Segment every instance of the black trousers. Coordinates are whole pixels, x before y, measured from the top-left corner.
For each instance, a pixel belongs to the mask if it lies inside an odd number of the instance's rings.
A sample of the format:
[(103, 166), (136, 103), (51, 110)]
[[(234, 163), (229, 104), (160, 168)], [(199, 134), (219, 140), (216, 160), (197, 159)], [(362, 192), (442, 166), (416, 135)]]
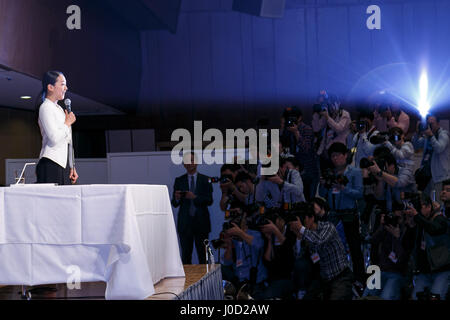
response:
[(206, 255), (204, 243), (204, 240), (209, 238), (208, 233), (200, 232), (193, 231), (193, 227), (191, 227), (181, 233), (179, 233), (181, 249), (182, 261), (184, 265), (188, 264), (192, 264), (192, 260), (193, 246), (195, 242), (196, 250), (199, 262), (199, 264), (206, 264)]
[(340, 274), (330, 281), (324, 283), (324, 298), (326, 301), (331, 300), (331, 301), (340, 300), (352, 300), (353, 293), (352, 290), (352, 284), (354, 279), (350, 269), (347, 268)]
[(366, 272), (365, 274), (364, 259), (361, 247), (361, 240), (359, 228), (359, 219), (355, 214), (353, 221), (342, 221), (345, 235), (349, 248), (352, 260), (353, 268), (353, 272), (357, 280), (364, 284), (367, 277)]
[(70, 185), (71, 183), (69, 176), (70, 176), (70, 168), (68, 164), (65, 169), (53, 161), (47, 158), (41, 158), (36, 168), (37, 183), (55, 183), (59, 185)]

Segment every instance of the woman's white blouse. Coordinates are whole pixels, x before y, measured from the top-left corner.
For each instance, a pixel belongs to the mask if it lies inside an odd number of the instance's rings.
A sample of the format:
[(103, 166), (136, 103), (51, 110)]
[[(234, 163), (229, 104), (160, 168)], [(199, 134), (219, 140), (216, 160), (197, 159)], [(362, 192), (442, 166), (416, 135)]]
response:
[[(72, 143), (72, 129), (65, 124), (65, 114), (63, 108), (56, 103), (54, 103), (48, 99), (45, 100), (40, 107), (39, 114), (39, 118), (38, 122), (42, 137), (42, 148), (40, 154), (40, 158), (44, 157), (49, 159), (60, 165), (61, 167), (66, 168), (68, 160), (68, 150), (72, 151), (71, 145)], [(72, 157), (69, 156), (69, 166), (73, 168)]]

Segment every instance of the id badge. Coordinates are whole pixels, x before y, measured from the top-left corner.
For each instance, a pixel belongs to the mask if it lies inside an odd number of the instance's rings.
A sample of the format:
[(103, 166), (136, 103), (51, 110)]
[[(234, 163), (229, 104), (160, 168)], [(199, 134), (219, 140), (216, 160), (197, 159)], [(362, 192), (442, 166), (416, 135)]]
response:
[(243, 264), (243, 260), (242, 259), (238, 259), (236, 262), (236, 267), (241, 267)]
[(311, 255), (311, 259), (314, 264), (318, 262), (320, 259), (320, 255), (319, 257), (318, 253), (315, 253)]
[(340, 192), (341, 191), (337, 188), (333, 188), (332, 190), (332, 194), (339, 194)]
[(426, 249), (426, 242), (423, 240), (422, 239), (421, 245), (421, 249), (424, 250)]
[(398, 261), (397, 257), (396, 256), (395, 252), (392, 251), (389, 255), (389, 259), (394, 263), (397, 263)]

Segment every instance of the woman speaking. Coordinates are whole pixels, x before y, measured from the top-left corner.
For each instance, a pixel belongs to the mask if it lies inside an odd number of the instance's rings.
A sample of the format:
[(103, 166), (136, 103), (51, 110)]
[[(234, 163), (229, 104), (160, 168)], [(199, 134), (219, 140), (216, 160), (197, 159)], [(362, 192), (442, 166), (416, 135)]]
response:
[(49, 71), (44, 76), (42, 82), (42, 90), (39, 98), (41, 103), (38, 108), (38, 122), (42, 137), (42, 145), (39, 162), (36, 168), (37, 179), (37, 183), (55, 183), (61, 185), (75, 184), (78, 178), (78, 175), (74, 166), (74, 157), (72, 145), (72, 131), (71, 126), (75, 123), (76, 119), (75, 115), (59, 106), (58, 101), (63, 100), (68, 89), (66, 79), (62, 73), (57, 71)]

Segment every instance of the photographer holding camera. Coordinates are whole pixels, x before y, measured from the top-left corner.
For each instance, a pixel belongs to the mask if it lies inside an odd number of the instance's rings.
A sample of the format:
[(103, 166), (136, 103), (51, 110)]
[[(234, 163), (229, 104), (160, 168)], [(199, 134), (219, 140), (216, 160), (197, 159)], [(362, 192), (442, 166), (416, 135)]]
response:
[[(406, 213), (414, 218), (414, 222), (417, 224), (416, 243), (414, 254), (416, 271), (414, 291), (411, 297), (416, 300), (421, 297), (433, 300), (445, 300), (450, 280), (450, 233), (449, 229), (450, 223), (448, 219), (440, 212), (440, 207), (438, 203), (432, 201), (429, 197), (425, 195), (421, 206), (420, 213), (411, 205), (406, 212)], [(426, 288), (431, 292), (429, 297), (422, 297)]]
[(329, 148), (328, 153), (334, 167), (332, 171), (321, 177), (321, 182), (320, 195), (327, 199), (330, 209), (329, 218), (336, 226), (340, 220), (344, 228), (345, 237), (347, 241), (352, 259), (353, 265), (353, 272), (360, 288), (365, 281), (366, 275), (365, 273), (364, 263), (361, 246), (359, 215), (357, 208), (357, 200), (361, 199), (363, 195), (363, 183), (361, 170), (348, 164), (347, 160), (348, 154), (348, 150), (344, 144), (340, 143), (335, 143)]
[(360, 113), (359, 120), (356, 124), (356, 129), (357, 133), (354, 135), (352, 143), (349, 148), (355, 156), (355, 167), (359, 167), (360, 161), (362, 158), (366, 158), (373, 155), (373, 152), (377, 146), (370, 141), (371, 137), (379, 134), (374, 125), (373, 124), (374, 116), (372, 112), (364, 111)]
[(426, 118), (426, 126), (421, 127), (420, 121), (417, 126), (417, 132), (413, 137), (412, 142), (416, 150), (422, 148), (423, 148), (423, 156), (421, 166), (416, 173), (416, 180), (419, 189), (433, 198), (433, 190), (439, 195), (442, 190), (442, 182), (450, 178), (450, 139), (449, 132), (440, 127), (438, 116), (428, 114)]
[(292, 298), (294, 290), (291, 276), (294, 266), (294, 246), (296, 242), (296, 236), (288, 227), (282, 215), (276, 213), (269, 216), (266, 224), (259, 227), (266, 240), (266, 244), (264, 257), (263, 261), (268, 271), (268, 280), (269, 284), (264, 293), (264, 299), (277, 298), (287, 299)]
[(386, 101), (380, 104), (376, 109), (374, 113), (375, 117), (375, 124), (377, 128), (380, 132), (386, 132), (392, 128), (397, 127), (401, 129), (405, 134), (408, 133), (409, 128), (410, 124), (410, 117), (402, 109), (400, 101), (396, 98), (391, 96), (391, 101)]
[(241, 217), (230, 223), (231, 227), (224, 231), (224, 245), (225, 249), (224, 256), (224, 262), (222, 266), (224, 280), (228, 280), (240, 288), (246, 283), (250, 285), (250, 293), (253, 298), (260, 299), (263, 295), (268, 273), (263, 261), (264, 249), (264, 240), (261, 232), (254, 230), (248, 228), (247, 221), (247, 212), (244, 211)]
[(327, 157), (327, 151), (333, 143), (339, 142), (345, 145), (347, 137), (350, 131), (351, 118), (349, 112), (343, 109), (336, 95), (329, 95), (324, 90), (320, 92), (319, 100), (319, 104), (314, 105), (313, 112), (312, 126), (313, 130), (319, 137), (317, 153), (321, 158), (321, 169), (324, 169), (331, 160)]
[[(314, 151), (314, 133), (311, 127), (303, 122), (303, 112), (295, 107), (292, 107), (285, 109), (281, 122), (280, 139), (284, 147), (287, 142), (289, 142), (289, 153), (295, 156), (298, 161), (302, 164), (302, 169), (300, 172), (304, 187), (304, 196), (308, 201), (315, 195), (319, 181), (318, 182), (319, 170), (319, 159), (317, 155)], [(286, 154), (284, 150), (283, 153)]]
[(288, 165), (286, 159), (280, 157), (279, 165), (280, 167), (277, 174), (272, 176), (262, 176), (260, 181), (256, 189), (256, 201), (259, 202), (264, 203), (266, 208), (280, 207), (286, 204), (292, 205), (299, 202), (304, 202), (305, 198), (303, 192), (303, 184), (299, 171), (288, 169)]
[(302, 216), (295, 221), (289, 223), (291, 230), (296, 234), (299, 239), (304, 239), (309, 245), (310, 257), (314, 264), (318, 263), (320, 268), (320, 274), (323, 284), (325, 300), (352, 300), (352, 288), (353, 276), (349, 266), (346, 252), (338, 234), (333, 224), (329, 222), (320, 221), (316, 222), (316, 216), (314, 211), (311, 206)]
[(399, 167), (394, 157), (386, 147), (378, 147), (374, 152), (374, 157), (369, 159), (365, 158), (361, 160), (361, 168), (367, 168), (372, 175), (376, 178), (377, 182), (375, 189), (375, 196), (377, 200), (383, 200), (385, 204), (384, 208), (390, 213), (392, 210), (392, 205), (394, 201), (401, 202), (401, 192), (415, 192), (416, 188), (412, 168), (410, 167)]
[(405, 136), (404, 131), (398, 127), (394, 127), (389, 130), (389, 141), (384, 142), (384, 146), (388, 148), (396, 160), (398, 165), (402, 167), (408, 166), (412, 168), (414, 167), (414, 163), (413, 159), (414, 153), (414, 148), (411, 142), (405, 142)]
[(196, 248), (199, 264), (206, 264), (206, 255), (203, 243), (204, 240), (209, 238), (209, 234), (211, 231), (211, 226), (208, 208), (213, 202), (212, 194), (213, 190), (208, 177), (197, 172), (197, 159), (195, 153), (192, 152), (187, 154), (183, 157), (184, 166), (187, 173), (175, 179), (172, 201), (172, 205), (176, 208), (180, 207), (178, 214), (177, 228), (180, 240), (182, 259), (183, 264), (191, 264), (194, 241)]
[(381, 289), (365, 290), (363, 296), (378, 296), (385, 300), (400, 300), (402, 296), (402, 290), (407, 284), (408, 279), (407, 274), (409, 259), (414, 246), (416, 230), (411, 224), (407, 222), (404, 216), (404, 207), (403, 203), (394, 202), (393, 207), (393, 213), (381, 214), (381, 223), (378, 229), (372, 236), (370, 242), (372, 246), (373, 255), (371, 264), (379, 266), (381, 270)]
[(239, 207), (241, 203), (245, 203), (248, 194), (245, 194), (239, 190), (239, 189), (235, 184), (235, 180), (241, 168), (239, 165), (231, 164), (224, 164), (221, 168), (221, 175), (219, 179), (219, 185), (222, 192), (222, 196), (220, 202), (220, 207), (222, 211), (226, 211), (232, 208)]

